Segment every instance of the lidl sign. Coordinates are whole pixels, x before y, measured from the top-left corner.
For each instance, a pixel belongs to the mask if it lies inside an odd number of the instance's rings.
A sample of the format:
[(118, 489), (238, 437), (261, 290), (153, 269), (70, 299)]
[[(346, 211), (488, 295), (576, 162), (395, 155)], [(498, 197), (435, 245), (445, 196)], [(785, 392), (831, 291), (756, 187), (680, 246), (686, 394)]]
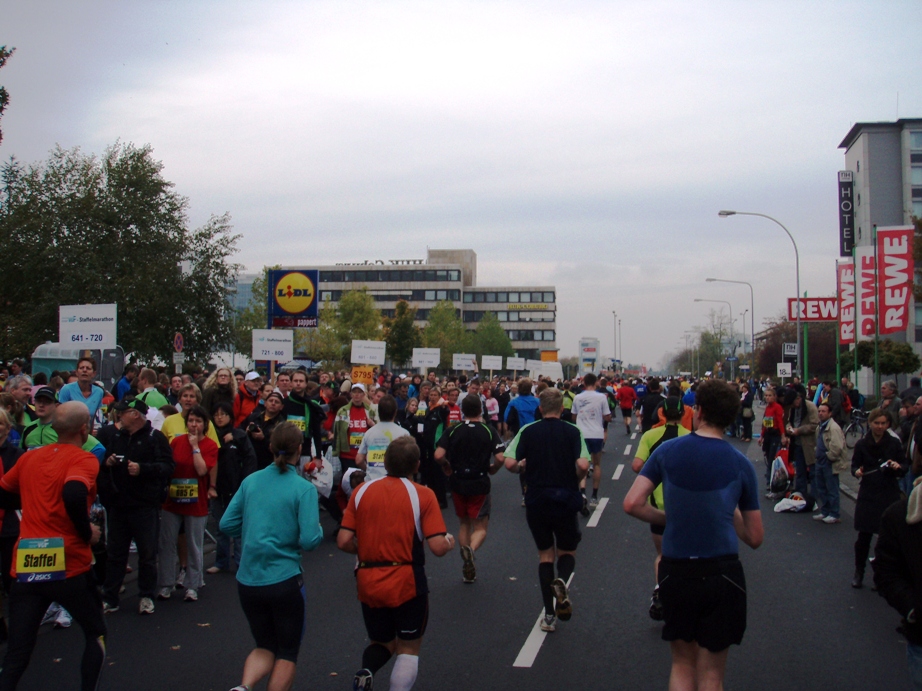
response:
[(269, 284), (270, 288), (268, 303), (269, 328), (312, 328), (317, 326), (318, 308), (317, 290), (319, 275), (318, 270), (270, 270), (269, 275)]

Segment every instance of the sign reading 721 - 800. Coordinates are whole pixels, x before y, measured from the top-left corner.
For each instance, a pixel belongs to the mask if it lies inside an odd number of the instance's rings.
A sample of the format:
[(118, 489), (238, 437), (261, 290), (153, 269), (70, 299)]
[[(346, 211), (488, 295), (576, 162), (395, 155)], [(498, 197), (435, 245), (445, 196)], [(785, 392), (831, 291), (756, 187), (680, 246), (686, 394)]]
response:
[(293, 330), (253, 329), (252, 334), (252, 355), (254, 360), (266, 360), (284, 362), (290, 362), (293, 358)]
[(320, 273), (316, 270), (270, 270), (269, 277), (268, 321), (270, 327), (293, 328), (313, 328), (318, 326), (318, 302), (317, 287)]
[(62, 345), (84, 349), (115, 348), (117, 344), (117, 304), (97, 304), (93, 305), (59, 305), (59, 340)]

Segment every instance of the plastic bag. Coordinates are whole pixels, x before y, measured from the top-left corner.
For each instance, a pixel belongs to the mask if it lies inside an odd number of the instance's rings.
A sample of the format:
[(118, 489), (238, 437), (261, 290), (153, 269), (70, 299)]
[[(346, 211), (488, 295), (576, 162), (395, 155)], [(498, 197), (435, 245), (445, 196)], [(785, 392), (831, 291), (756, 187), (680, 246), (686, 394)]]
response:
[(319, 494), (325, 497), (329, 497), (333, 486), (334, 480), (333, 464), (323, 461), (320, 466), (316, 466), (312, 458), (303, 456), (301, 458), (303, 476), (310, 481), (316, 488)]
[(772, 464), (770, 488), (771, 492), (776, 493), (784, 492), (788, 488), (791, 477), (788, 467), (783, 458), (779, 455), (774, 460)]
[(784, 498), (775, 505), (774, 510), (776, 512), (801, 512), (805, 510), (807, 505), (806, 501), (800, 493), (795, 492), (788, 498)]

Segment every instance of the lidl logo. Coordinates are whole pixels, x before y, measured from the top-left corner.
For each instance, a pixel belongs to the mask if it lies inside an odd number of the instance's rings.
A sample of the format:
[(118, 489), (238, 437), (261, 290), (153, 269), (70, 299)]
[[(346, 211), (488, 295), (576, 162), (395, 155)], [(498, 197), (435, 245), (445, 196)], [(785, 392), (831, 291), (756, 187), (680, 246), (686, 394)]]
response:
[(291, 272), (282, 276), (275, 286), (275, 301), (282, 310), (290, 314), (299, 314), (304, 312), (311, 306), (315, 299), (316, 291), (314, 284), (303, 272)]

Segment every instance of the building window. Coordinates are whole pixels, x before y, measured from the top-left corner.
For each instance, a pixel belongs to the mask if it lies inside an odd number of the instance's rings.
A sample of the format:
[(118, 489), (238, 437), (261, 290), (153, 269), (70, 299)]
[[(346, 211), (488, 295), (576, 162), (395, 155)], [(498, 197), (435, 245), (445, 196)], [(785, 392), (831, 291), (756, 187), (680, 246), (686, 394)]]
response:
[(504, 303), (508, 302), (508, 293), (504, 292), (499, 292), (497, 295), (497, 302)]
[(457, 282), (461, 280), (460, 275), (460, 270), (452, 270), (447, 273), (449, 274), (448, 279), (451, 281)]
[(514, 303), (518, 303), (520, 301), (519, 294), (520, 293), (514, 292), (510, 292), (509, 295), (508, 302)]
[(553, 331), (544, 331), (544, 340), (547, 341), (551, 341), (555, 340), (555, 332)]
[(518, 322), (519, 320), (519, 313), (517, 312), (510, 312), (508, 313), (509, 317), (509, 321), (512, 322)]
[(922, 166), (913, 166), (911, 169), (911, 185), (922, 185)]
[(472, 303), (473, 301), (473, 293), (468, 292), (464, 294), (463, 298), (463, 302), (466, 303)]
[(436, 298), (436, 291), (432, 290), (427, 290), (425, 291), (424, 292), (425, 297), (424, 299), (428, 301), (434, 301)]
[(331, 291), (322, 291), (321, 294), (321, 301), (330, 301), (332, 297), (332, 295)]
[(545, 292), (543, 295), (543, 302), (547, 303), (551, 303), (555, 302), (555, 297), (553, 292)]
[(443, 301), (442, 300), (447, 300), (447, 291), (445, 290), (437, 290), (436, 293), (437, 300)]
[(453, 301), (457, 301), (460, 300), (460, 290), (454, 289), (456, 290), (450, 290), (448, 291), (449, 299)]
[(922, 150), (922, 131), (910, 131), (910, 148), (915, 149)]
[(436, 276), (438, 281), (444, 281), (448, 280), (448, 272), (445, 270), (437, 270), (436, 272)]
[(486, 293), (486, 302), (491, 303), (497, 302), (496, 301), (496, 293), (494, 292), (490, 292)]
[(503, 322), (504, 322), (508, 321), (508, 313), (504, 311), (499, 311), (501, 312), (496, 312), (496, 314), (498, 321)]
[(474, 302), (477, 303), (483, 303), (485, 298), (484, 293), (474, 293)]

